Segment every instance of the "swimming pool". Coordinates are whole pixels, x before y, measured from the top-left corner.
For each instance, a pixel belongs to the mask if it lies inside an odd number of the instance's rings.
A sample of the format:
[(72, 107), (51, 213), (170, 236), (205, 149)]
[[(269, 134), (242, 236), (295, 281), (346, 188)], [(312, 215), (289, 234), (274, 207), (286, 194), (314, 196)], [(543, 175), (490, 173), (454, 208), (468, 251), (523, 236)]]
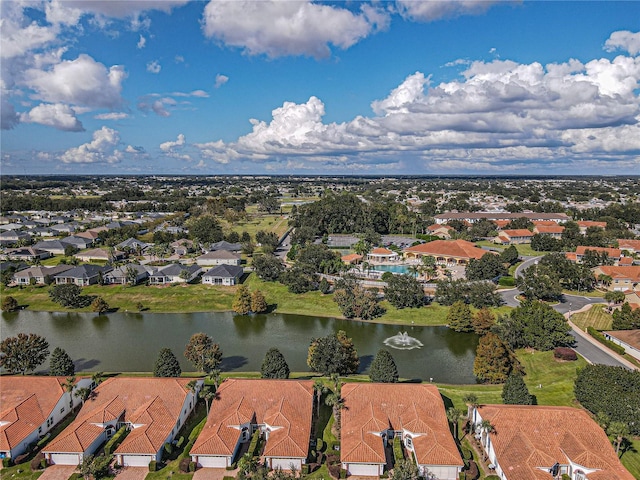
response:
[(372, 270), (384, 272), (390, 272), (394, 273), (403, 274), (409, 273), (409, 265), (375, 265)]

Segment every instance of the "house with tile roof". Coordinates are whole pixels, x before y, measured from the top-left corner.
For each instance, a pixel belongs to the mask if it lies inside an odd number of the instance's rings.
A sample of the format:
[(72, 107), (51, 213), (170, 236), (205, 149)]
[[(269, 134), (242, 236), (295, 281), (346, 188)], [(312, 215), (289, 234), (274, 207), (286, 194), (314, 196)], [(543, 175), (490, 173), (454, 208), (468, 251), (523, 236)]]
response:
[(492, 252), (476, 247), (474, 243), (459, 239), (457, 240), (438, 240), (409, 247), (403, 250), (404, 255), (408, 260), (419, 259), (424, 256), (433, 256), (437, 264), (452, 265), (466, 265), (471, 258), (479, 259), (486, 254), (492, 254)]
[(451, 233), (455, 231), (455, 229), (449, 225), (439, 224), (433, 224), (429, 226), (428, 225), (427, 230), (430, 235), (434, 235), (439, 237), (443, 239), (451, 239)]
[(79, 286), (86, 286), (99, 283), (100, 276), (105, 274), (112, 270), (112, 267), (87, 264), (78, 266), (55, 275), (54, 278), (56, 284), (75, 284)]
[(535, 225), (533, 232), (534, 234), (545, 235), (549, 236), (553, 238), (560, 239), (562, 238), (562, 234), (565, 228), (564, 226), (554, 224), (552, 225)]
[(534, 234), (527, 229), (507, 229), (499, 231), (497, 236), (493, 239), (494, 243), (505, 245), (521, 244), (526, 243), (530, 243), (532, 238)]
[[(80, 398), (68, 393), (63, 386), (66, 381), (66, 377), (44, 376), (2, 375), (0, 379), (0, 458), (14, 458), (25, 452), (31, 444), (35, 443), (52, 429), (63, 419), (81, 402)], [(91, 379), (84, 379), (76, 380), (75, 389), (91, 387)]]
[(457, 480), (463, 466), (463, 462), (450, 431), (442, 398), (437, 388), (430, 384), (390, 384), (350, 383), (343, 385), (341, 392), (344, 404), (341, 415), (341, 457), (342, 467), (351, 475), (360, 476), (377, 477), (383, 474), (392, 448), (393, 439), (398, 436), (411, 457), (416, 463), (422, 476), (444, 480)]
[(640, 266), (598, 266), (592, 270), (596, 278), (598, 278), (602, 275), (607, 276), (611, 278), (611, 283), (605, 285), (608, 290), (613, 291), (619, 291), (640, 292)]
[[(472, 413), (473, 424), (477, 426), (475, 435), (482, 446), (494, 468), (495, 473), (503, 480), (551, 480), (563, 474), (568, 475), (571, 480), (633, 480), (633, 476), (624, 468), (617, 456), (606, 434), (585, 410), (567, 407), (508, 405), (484, 405), (474, 409)], [(478, 426), (484, 420), (488, 420), (493, 427), (493, 431), (489, 434)], [(551, 472), (557, 469), (557, 476), (553, 476)]]
[(590, 221), (578, 221), (575, 223), (577, 223), (579, 227), (580, 233), (585, 234), (588, 228), (593, 228), (606, 229), (607, 224), (606, 222)]
[(628, 239), (617, 239), (619, 249), (628, 251), (631, 253), (640, 254), (640, 240)]
[(81, 463), (84, 457), (93, 453), (117, 431), (124, 426), (130, 430), (126, 437), (113, 453), (118, 464), (125, 466), (147, 466), (153, 460), (160, 461), (165, 443), (172, 442), (196, 404), (198, 391), (202, 388), (203, 380), (196, 380), (196, 393), (192, 392), (187, 385), (192, 379), (187, 378), (111, 377), (95, 388), (92, 395), (84, 404), (74, 421), (42, 450), (49, 464), (76, 465)]
[(608, 259), (613, 260), (616, 264), (620, 259), (622, 254), (619, 248), (600, 247), (590, 246), (577, 246), (575, 251), (576, 257), (576, 262), (581, 263), (583, 258), (587, 251), (591, 251), (600, 254), (607, 254)]
[(153, 267), (149, 267), (144, 265), (130, 263), (118, 267), (109, 272), (104, 275), (104, 280), (105, 284), (113, 284), (124, 285), (131, 284), (135, 285), (148, 279)]
[(30, 285), (32, 281), (39, 285), (43, 285), (51, 282), (54, 280), (54, 276), (74, 268), (72, 265), (59, 265), (54, 267), (34, 266), (14, 273), (12, 280), (19, 285)]
[(228, 467), (236, 460), (243, 445), (250, 441), (253, 432), (259, 430), (265, 441), (264, 449), (262, 457), (270, 468), (288, 470), (293, 466), (300, 471), (309, 454), (314, 393), (312, 381), (261, 379), (227, 379), (221, 385), (215, 398), (212, 403), (207, 421), (201, 433), (190, 451), (192, 461), (197, 463), (199, 467), (222, 468)]

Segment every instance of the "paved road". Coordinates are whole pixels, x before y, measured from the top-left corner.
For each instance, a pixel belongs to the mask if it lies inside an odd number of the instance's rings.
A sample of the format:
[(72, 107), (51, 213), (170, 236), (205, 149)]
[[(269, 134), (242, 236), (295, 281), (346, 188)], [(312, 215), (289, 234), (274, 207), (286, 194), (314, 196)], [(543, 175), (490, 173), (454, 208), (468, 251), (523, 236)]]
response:
[[(627, 367), (606, 351), (591, 343), (582, 338), (573, 328), (570, 333), (576, 340), (575, 350), (591, 363)], [(561, 301), (552, 307), (558, 312), (564, 314), (570, 312), (574, 312), (589, 304), (607, 303), (601, 298), (594, 298), (575, 295), (564, 295)], [(517, 297), (520, 293), (518, 289), (514, 288), (515, 289), (505, 290), (500, 293), (506, 305), (512, 307), (517, 307), (520, 303)], [(525, 261), (516, 269), (514, 276), (519, 277), (525, 269), (536, 264), (541, 257), (527, 257)]]

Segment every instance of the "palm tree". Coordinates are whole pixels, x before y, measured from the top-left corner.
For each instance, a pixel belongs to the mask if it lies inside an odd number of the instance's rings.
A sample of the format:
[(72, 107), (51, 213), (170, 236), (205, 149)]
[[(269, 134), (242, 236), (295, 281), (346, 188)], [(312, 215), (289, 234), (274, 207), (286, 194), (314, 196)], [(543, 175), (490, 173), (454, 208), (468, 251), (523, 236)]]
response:
[(615, 438), (616, 446), (616, 455), (620, 455), (619, 454), (620, 447), (624, 439), (629, 435), (629, 429), (627, 424), (623, 422), (618, 421), (614, 421), (609, 424), (607, 430), (607, 434)]
[(481, 421), (480, 426), (480, 427), (482, 431), (482, 442), (483, 446), (486, 446), (485, 442), (488, 437), (490, 433), (495, 432), (495, 428), (491, 423), (490, 421), (485, 419)]
[(92, 385), (94, 385), (93, 389), (94, 388), (97, 387), (104, 379), (104, 373), (99, 371), (100, 372), (95, 372), (92, 376)]
[(447, 418), (449, 422), (453, 425), (454, 433), (454, 438), (458, 441), (458, 424), (460, 420), (464, 417), (464, 412), (460, 410), (453, 407), (450, 407), (446, 412)]
[(333, 412), (334, 420), (335, 420), (332, 428), (334, 435), (335, 433), (336, 438), (340, 439), (340, 421), (341, 411), (344, 406), (344, 401), (339, 393), (332, 393), (327, 396), (325, 400), (325, 404), (331, 407)]
[(467, 405), (467, 418), (471, 420), (471, 415), (474, 410), (479, 406), (478, 399), (476, 395), (472, 393), (469, 393), (462, 398), (463, 402)]
[(205, 387), (199, 392), (198, 396), (204, 400), (206, 406), (207, 416), (208, 418), (209, 412), (210, 402), (215, 398), (216, 398), (218, 394), (209, 387)]
[(72, 377), (67, 377), (65, 382), (62, 385), (66, 393), (70, 394), (69, 395), (70, 404), (69, 405), (71, 409), (73, 406), (73, 402), (72, 393), (75, 387), (76, 381), (76, 377), (74, 376), (70, 376)]
[(215, 391), (217, 392), (220, 383), (221, 377), (221, 371), (218, 369), (212, 369), (208, 376), (214, 383)]
[(327, 392), (327, 390), (328, 390), (323, 381), (318, 379), (317, 381), (316, 379), (313, 386), (316, 398), (317, 411), (316, 415), (319, 416), (320, 401), (323, 394)]
[(74, 396), (80, 398), (82, 402), (82, 406), (84, 406), (85, 401), (90, 397), (92, 392), (91, 389), (84, 387), (80, 388), (79, 388), (75, 391)]
[(421, 269), (418, 265), (410, 265), (408, 268), (408, 272), (412, 274), (415, 278), (417, 278), (419, 273), (420, 273)]

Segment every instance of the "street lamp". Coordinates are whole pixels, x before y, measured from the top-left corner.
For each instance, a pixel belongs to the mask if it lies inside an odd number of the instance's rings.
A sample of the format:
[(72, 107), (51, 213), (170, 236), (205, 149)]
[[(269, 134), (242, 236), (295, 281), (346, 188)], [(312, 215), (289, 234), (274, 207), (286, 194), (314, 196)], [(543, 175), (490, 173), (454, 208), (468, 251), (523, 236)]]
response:
[(570, 301), (569, 306), (569, 318), (571, 318), (572, 314), (572, 304)]

